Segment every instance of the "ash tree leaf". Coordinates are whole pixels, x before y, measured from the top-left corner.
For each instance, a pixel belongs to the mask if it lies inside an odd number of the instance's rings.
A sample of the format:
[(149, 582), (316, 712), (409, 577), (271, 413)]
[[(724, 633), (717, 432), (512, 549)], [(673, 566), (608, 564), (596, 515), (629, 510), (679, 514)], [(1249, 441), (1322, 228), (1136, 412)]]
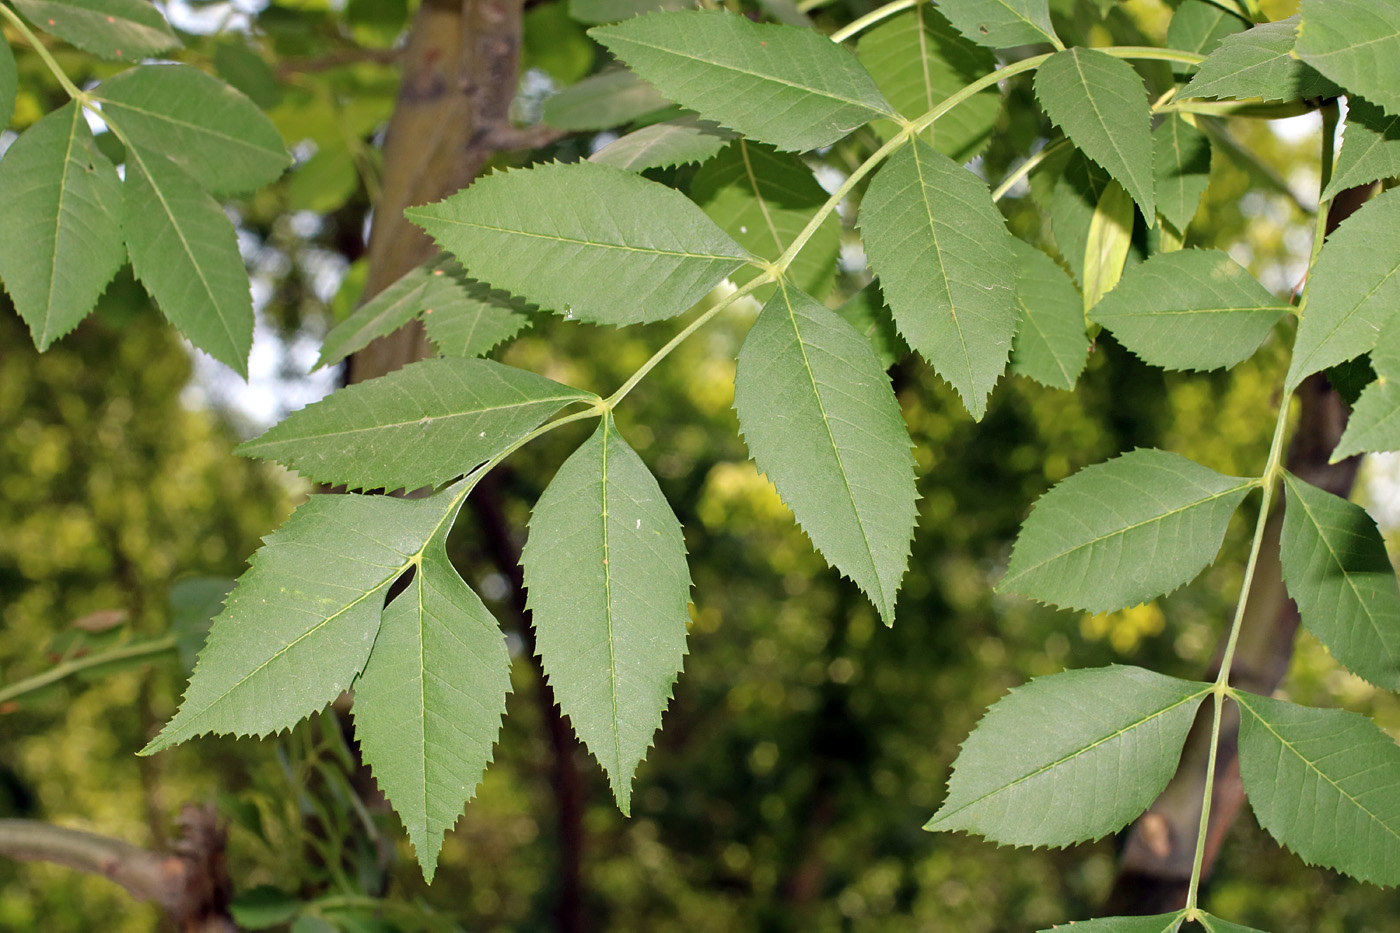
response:
[(673, 120), (644, 127), (619, 138), (591, 155), (589, 161), (639, 172), (651, 168), (667, 168), (706, 161), (720, 152), (735, 135), (712, 121), (700, 119), (697, 115), (688, 115)]
[(661, 10), (676, 10), (684, 7), (683, 0), (569, 0), (569, 14), (576, 21), (588, 24), (614, 22)]
[(12, 5), (42, 29), (80, 49), (107, 59), (135, 61), (163, 52), (180, 45), (165, 19), (153, 5), (145, 0), (14, 0)]
[(1237, 98), (1260, 98), (1266, 101), (1289, 101), (1338, 94), (1338, 88), (1309, 64), (1293, 56), (1299, 18), (1295, 17), (1258, 25), (1223, 40), (1201, 65), (1194, 78), (1179, 94), (1184, 97)]
[(1050, 388), (1072, 389), (1087, 363), (1090, 344), (1086, 330), (1082, 299), (1069, 277), (1050, 257), (1029, 244), (1016, 239), (1016, 298), (1021, 314), (1014, 341), (1009, 371), (1014, 374), (1024, 375)]
[(164, 155), (197, 181), (206, 190), (215, 195), (233, 195), (250, 191), (276, 180), (290, 163), (281, 135), (257, 105), (229, 85), (185, 64), (131, 68), (101, 83), (92, 94), (102, 104), (103, 118), (120, 129), (134, 146)]
[(1371, 361), (1379, 377), (1362, 391), (1353, 407), (1344, 433), (1331, 459), (1332, 463), (1361, 452), (1400, 450), (1400, 313), (1393, 315), (1381, 329), (1376, 348), (1372, 351)]
[(606, 415), (596, 432), (561, 467), (534, 507), (522, 561), (540, 660), (562, 711), (569, 717), (578, 736), (604, 768), (621, 811), (629, 814), (632, 777), (660, 723), (686, 650), (690, 582), (681, 527), (653, 476)]
[(836, 314), (846, 321), (870, 343), (882, 366), (887, 370), (909, 353), (909, 348), (897, 331), (892, 315), (876, 283), (867, 285), (836, 309)]
[(1400, 115), (1389, 115), (1380, 108), (1358, 97), (1348, 97), (1343, 142), (1332, 177), (1323, 194), (1323, 200), (1332, 199), (1343, 190), (1400, 175)]
[(1375, 521), (1360, 507), (1284, 472), (1286, 500), (1281, 539), (1281, 563), (1284, 582), (1299, 611), (1300, 620), (1344, 666), (1367, 681), (1390, 690), (1400, 690), (1400, 584)]
[(1380, 329), (1400, 303), (1400, 239), (1393, 234), (1400, 226), (1400, 191), (1390, 190), (1367, 202), (1329, 237), (1311, 273), (1306, 304), (1297, 335), (1285, 386), (1290, 393), (1309, 375), (1360, 355), (1375, 347)]
[(1123, 933), (1176, 933), (1184, 922), (1185, 910), (1173, 914), (1146, 916), (1127, 916), (1100, 918), (1081, 921), (1072, 921), (1068, 924), (1058, 925), (1040, 933)]
[(1126, 271), (1120, 283), (1090, 312), (1093, 320), (1110, 330), (1123, 345), (1149, 364), (1175, 370), (1205, 370), (1229, 368), (1251, 356), (1290, 308), (1275, 299), (1251, 274), (1222, 251), (1190, 249), (1157, 254)]
[(425, 296), (435, 271), (440, 267), (440, 259), (412, 269), (355, 309), (347, 318), (335, 326), (326, 336), (316, 368), (333, 365), (366, 347), (375, 340), (394, 332), (417, 317), (425, 306)]
[(531, 323), (529, 313), (536, 308), (504, 291), (493, 289), (483, 283), (463, 279), (449, 273), (437, 276), (427, 290), (422, 316), (426, 333), (431, 343), (444, 356), (475, 357), (484, 355), (503, 342), (513, 337)]
[(1171, 114), (1153, 131), (1155, 191), (1158, 213), (1177, 231), (1184, 232), (1197, 211), (1209, 182), (1211, 151), (1208, 137), (1178, 114)]
[[(898, 113), (910, 120), (919, 117), (967, 85), (997, 68), (993, 53), (968, 41), (932, 6), (920, 2), (912, 11), (896, 16), (865, 33), (858, 42), (856, 54), (886, 98)], [(961, 163), (973, 157), (989, 142), (1001, 105), (1001, 94), (995, 86), (983, 90), (931, 124), (922, 135), (935, 149)], [(884, 119), (873, 122), (872, 129), (886, 141), (900, 130), (896, 122)]]
[(192, 343), (246, 378), (254, 324), (249, 280), (238, 248), (234, 228), (222, 208), (183, 171), (159, 155), (134, 148), (127, 152), (123, 233), (135, 275), (166, 316)]
[(1083, 262), (1083, 305), (1086, 312), (1093, 308), (1119, 284), (1132, 250), (1132, 237), (1135, 214), (1133, 203), (1124, 187), (1116, 181), (1109, 181), (1091, 215), (1085, 240)]
[(503, 636), (494, 618), (453, 569), (445, 552), (446, 525), (433, 537), (409, 586), (385, 608), (371, 654), (355, 684), (354, 725), (364, 759), (405, 825), (427, 882), (432, 881), (445, 832), (451, 829), (481, 780), (500, 729), (510, 685), (510, 659)]
[(119, 225), (122, 199), (121, 184), (114, 166), (99, 150), (78, 104), (69, 103), (36, 122), (13, 143), (0, 161), (0, 210), (7, 221), (0, 225), (0, 275), (19, 315), (26, 321), (37, 349), (43, 351), (86, 317), (126, 258)]
[(1082, 286), (1085, 282), (1085, 258), (1088, 253), (1089, 231), (1098, 207), (1113, 182), (1112, 178), (1102, 169), (1076, 150), (1070, 158), (1062, 174), (1055, 181), (1051, 196), (1050, 214), (1052, 231), (1057, 250), (1070, 269), (1076, 282)]
[(1047, 0), (940, 0), (938, 8), (962, 34), (972, 41), (989, 48), (996, 49), (1049, 42), (1057, 47), (1062, 47), (1051, 23)]
[(528, 169), (497, 172), (438, 203), (409, 209), (405, 215), (432, 235), (441, 247), (454, 255), (474, 278), (572, 318), (598, 323), (621, 325), (663, 320), (685, 311), (752, 257), (679, 192), (615, 167), (583, 162), (574, 164), (549, 163)]
[(1223, 475), (1179, 455), (1155, 449), (1141, 449), (1084, 469), (1063, 481), (1040, 498), (1019, 533), (1006, 575), (997, 588), (1055, 605), (1097, 613), (1114, 611), (1154, 599), (1190, 581), (1216, 557), (1235, 509), (1258, 481)]
[(1348, 711), (1308, 708), (1239, 691), (1231, 692), (1242, 711), (1239, 744), (1240, 771), (1245, 792), (1261, 826), (1307, 863), (1331, 868), (1363, 881), (1383, 885), (1400, 884), (1400, 746), (1368, 718)]
[(290, 726), (337, 697), (364, 668), (379, 630), (384, 599), (391, 584), (420, 559), (429, 541), (453, 520), (462, 499), (454, 487), (427, 499), (348, 495), (313, 495), (257, 552), (212, 628), (178, 712), (140, 754), (150, 754), (205, 733), (263, 736)]
[(319, 482), (348, 485), (354, 488), (416, 489), (462, 475), (515, 442), (568, 404), (597, 398), (535, 374), (488, 360), (441, 358), (418, 361), (383, 377), (346, 387), (292, 415), (262, 435), (237, 447), (241, 455), (275, 460)]
[(1263, 933), (1257, 929), (1223, 920), (1210, 914), (1201, 913), (1198, 917), (1198, 922), (1210, 933)]
[(822, 556), (866, 593), (887, 624), (893, 624), (897, 590), (906, 568), (916, 516), (916, 491), (910, 443), (891, 384), (870, 343), (843, 319), (807, 295), (784, 285), (765, 305), (739, 351), (735, 384), (735, 406), (749, 451)]
[(1393, 113), (1400, 114), (1400, 0), (1303, 0), (1295, 50), (1297, 56), (1336, 83)]
[(557, 129), (569, 131), (604, 130), (624, 124), (669, 106), (671, 102), (650, 85), (626, 69), (618, 69), (591, 76), (545, 99), (543, 110), (543, 122)]
[[(793, 155), (782, 153), (764, 145), (739, 139), (696, 172), (689, 195), (737, 243), (755, 255), (778, 259), (829, 197), (807, 165)], [(786, 271), (791, 281), (804, 291), (821, 296), (832, 286), (841, 233), (839, 217), (833, 212), (828, 215)], [(730, 276), (735, 285), (744, 285), (759, 273), (756, 268), (745, 268)], [(773, 286), (766, 286), (755, 293), (763, 301), (772, 293)]]
[(871, 182), (860, 208), (860, 228), (868, 256), (903, 337), (956, 389), (974, 418), (982, 418), (989, 394), (1006, 367), (1019, 314), (1015, 299), (1014, 241), (982, 181), (919, 139), (897, 151)]
[(589, 34), (670, 99), (755, 141), (766, 142), (783, 150), (804, 151), (832, 144), (872, 119), (894, 114), (873, 80), (850, 51), (810, 29), (783, 25), (755, 24), (742, 15), (718, 11), (682, 11), (657, 13), (589, 30)]
[(1143, 812), (1162, 791), (1176, 770), (1185, 739), (1209, 685), (1176, 679), (1138, 668), (1114, 666), (1099, 669), (1070, 671), (1035, 679), (994, 703), (963, 745), (954, 765), (946, 800), (924, 829), (942, 831), (967, 830), (1002, 844), (1058, 847), (1097, 838), (1120, 829)]
[[(1231, 12), (1207, 0), (1183, 0), (1173, 14), (1167, 30), (1166, 43), (1167, 47), (1206, 56), (1212, 53), (1226, 37), (1242, 32), (1251, 24), (1239, 15)], [(1195, 67), (1173, 63), (1173, 67), (1178, 73)]]
[(1076, 47), (1056, 53), (1037, 70), (1034, 82), (1035, 93), (1047, 115), (1081, 151), (1121, 183), (1149, 219), (1155, 217), (1152, 167), (1153, 151), (1150, 110), (1145, 85), (1136, 71), (1128, 64), (1096, 50)]

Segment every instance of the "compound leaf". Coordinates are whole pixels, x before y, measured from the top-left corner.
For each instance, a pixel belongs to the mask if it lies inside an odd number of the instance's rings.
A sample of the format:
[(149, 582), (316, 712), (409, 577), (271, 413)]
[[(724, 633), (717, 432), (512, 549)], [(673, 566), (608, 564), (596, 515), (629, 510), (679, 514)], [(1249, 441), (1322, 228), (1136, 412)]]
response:
[(1286, 502), (1281, 539), (1281, 566), (1288, 593), (1296, 601), (1302, 623), (1326, 646), (1340, 663), (1372, 684), (1400, 691), (1400, 586), (1375, 521), (1360, 507), (1284, 472)]
[(239, 454), (275, 460), (318, 481), (360, 488), (413, 489), (462, 475), (515, 442), (569, 403), (595, 397), (523, 370), (486, 360), (442, 358), (419, 361), (382, 377), (346, 387), (293, 414), (261, 436), (239, 446)]
[[(920, 3), (911, 11), (893, 18), (864, 34), (857, 45), (857, 55), (886, 98), (903, 117), (915, 119), (967, 85), (995, 69), (997, 63), (991, 52), (968, 41), (931, 5)], [(1000, 91), (994, 86), (983, 90), (938, 119), (921, 134), (935, 149), (962, 164), (975, 155), (989, 142), (1001, 105)], [(872, 127), (882, 139), (890, 139), (900, 129), (893, 120), (876, 120)]]
[(441, 202), (407, 210), (405, 216), (425, 229), (477, 279), (574, 319), (618, 325), (664, 320), (686, 310), (752, 257), (679, 192), (613, 166), (583, 162), (574, 164), (549, 163), (528, 169), (493, 173)]
[(246, 377), (254, 323), (249, 280), (238, 247), (234, 228), (221, 207), (189, 176), (158, 154), (134, 148), (127, 152), (123, 233), (135, 274), (162, 311), (193, 344)]
[(1056, 53), (1039, 68), (1034, 81), (1035, 93), (1050, 119), (1059, 126), (1080, 150), (1122, 184), (1149, 220), (1155, 216), (1151, 120), (1146, 88), (1137, 72), (1129, 64), (1096, 50), (1076, 47)]
[(1390, 190), (1367, 202), (1330, 236), (1311, 273), (1307, 302), (1294, 347), (1292, 362), (1286, 380), (1286, 389), (1291, 392), (1310, 374), (1356, 357), (1376, 346), (1379, 330), (1400, 303), (1400, 239), (1393, 234), (1400, 226), (1400, 191)]
[(205, 190), (217, 195), (231, 195), (251, 191), (277, 179), (290, 162), (280, 134), (258, 106), (228, 84), (185, 64), (131, 68), (103, 82), (93, 93), (102, 106), (103, 118), (120, 129), (134, 146), (164, 155), (196, 180)]
[(1400, 0), (1303, 0), (1295, 50), (1298, 57), (1350, 92), (1357, 94), (1393, 113), (1400, 114)]
[(606, 416), (596, 432), (561, 467), (535, 506), (522, 561), (541, 662), (562, 710), (570, 719), (577, 734), (605, 769), (621, 811), (629, 813), (632, 777), (660, 723), (686, 650), (690, 581), (680, 526), (653, 476)]
[(973, 42), (994, 49), (1049, 42), (1059, 47), (1060, 43), (1051, 23), (1047, 0), (940, 0), (938, 8), (960, 32)]
[(16, 140), (0, 161), (0, 209), (7, 221), (0, 227), (0, 275), (19, 315), (26, 321), (37, 348), (42, 352), (86, 317), (126, 258), (118, 222), (122, 200), (121, 184), (114, 166), (100, 151), (77, 103), (69, 103), (38, 121)]
[(1126, 271), (1120, 283), (1093, 308), (1091, 318), (1111, 331), (1124, 346), (1150, 364), (1169, 369), (1204, 370), (1232, 367), (1254, 353), (1289, 307), (1278, 302), (1251, 274), (1222, 251), (1189, 249), (1157, 254)]
[(1059, 847), (1115, 832), (1144, 811), (1161, 792), (1176, 769), (1183, 744), (1208, 685), (1180, 680), (1135, 667), (1112, 666), (1093, 670), (1069, 671), (1035, 679), (994, 703), (963, 746), (954, 766), (945, 803), (924, 828), (930, 830), (967, 830), (1004, 844)]
[(1222, 544), (1232, 513), (1257, 481), (1223, 475), (1179, 455), (1155, 449), (1140, 449), (1078, 472), (1042, 496), (1023, 525), (999, 589), (1060, 606), (1097, 613), (1114, 611), (1153, 599), (1190, 581), (1213, 560)]
[(420, 558), (429, 541), (453, 519), (462, 499), (453, 487), (436, 496), (420, 499), (350, 495), (313, 495), (254, 555), (223, 610), (215, 620), (178, 712), (140, 754), (149, 754), (206, 733), (262, 736), (289, 727), (341, 694), (364, 667), (379, 628), (385, 596), (391, 584)]
[(973, 417), (981, 419), (993, 386), (1005, 370), (1019, 314), (1015, 298), (1014, 242), (982, 181), (919, 139), (895, 153), (872, 181), (861, 205), (860, 224), (864, 245), (902, 335), (956, 389)]
[(510, 686), (510, 659), (503, 635), (488, 610), (460, 578), (446, 557), (446, 526), (430, 542), (410, 585), (383, 610), (382, 622), (362, 674), (355, 680), (354, 725), (361, 750), (379, 785), (402, 819), (427, 881), (431, 884), (445, 831), (451, 829), (482, 778), (499, 731)]
[(1239, 691), (1231, 692), (1242, 711), (1239, 744), (1240, 771), (1244, 789), (1259, 823), (1281, 843), (1310, 864), (1332, 868), (1373, 884), (1390, 885), (1400, 884), (1400, 746), (1366, 717), (1348, 711), (1308, 708)]
[[(827, 200), (827, 194), (804, 163), (796, 157), (741, 138), (697, 171), (691, 185), (691, 197), (721, 228), (752, 254), (777, 259)], [(785, 272), (800, 289), (818, 296), (829, 290), (840, 245), (840, 220), (834, 212), (830, 212)], [(744, 268), (730, 277), (735, 285), (743, 285), (759, 273), (756, 268)], [(756, 293), (764, 301), (772, 291), (771, 285)]]
[(31, 21), (41, 28), (80, 49), (107, 59), (135, 61), (166, 51), (180, 44), (158, 9), (146, 0), (14, 0), (13, 5)]
[(706, 161), (719, 153), (735, 135), (712, 121), (704, 120), (693, 114), (673, 120), (647, 126), (619, 138), (591, 155), (589, 161), (639, 172), (651, 168), (667, 168)]
[(1015, 240), (1018, 263), (1016, 271), (1016, 299), (1021, 312), (1020, 322), (1014, 340), (1009, 372), (1026, 376), (1050, 388), (1072, 389), (1087, 362), (1090, 343), (1086, 330), (1082, 298), (1067, 274), (1047, 255), (1023, 241)]
[(716, 11), (682, 11), (655, 13), (610, 26), (593, 27), (588, 33), (670, 99), (748, 137), (786, 150), (803, 151), (830, 145), (871, 120), (894, 112), (851, 51), (810, 29), (784, 25), (756, 24), (740, 14)]
[(1169, 114), (1153, 133), (1155, 190), (1158, 212), (1175, 230), (1184, 232), (1197, 211), (1209, 181), (1211, 151), (1208, 137), (1178, 114)]
[(1266, 101), (1289, 101), (1336, 94), (1339, 90), (1314, 68), (1292, 55), (1298, 28), (1298, 18), (1294, 16), (1284, 20), (1258, 25), (1223, 40), (1201, 65), (1194, 79), (1180, 92), (1183, 97), (1236, 98), (1260, 98)]
[(913, 463), (909, 439), (890, 383), (869, 342), (834, 312), (799, 291), (783, 285), (764, 307), (738, 354), (734, 403), (743, 435), (760, 470), (766, 473), (819, 552), (866, 593), (888, 625), (893, 623), (897, 590), (906, 568), (916, 515)]
[(1333, 175), (1323, 194), (1323, 200), (1331, 199), (1345, 189), (1400, 175), (1400, 115), (1390, 115), (1378, 107), (1358, 97), (1348, 97), (1344, 138)]

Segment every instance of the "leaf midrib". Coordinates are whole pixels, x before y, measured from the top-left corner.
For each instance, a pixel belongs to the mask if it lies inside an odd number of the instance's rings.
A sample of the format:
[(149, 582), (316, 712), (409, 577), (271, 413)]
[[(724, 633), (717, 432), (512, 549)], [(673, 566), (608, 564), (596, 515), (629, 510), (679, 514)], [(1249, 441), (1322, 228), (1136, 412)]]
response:
[(439, 215), (416, 212), (410, 212), (428, 220), (459, 226), (546, 240), (563, 243), (655, 255), (674, 256), (689, 259), (718, 260), (741, 263), (753, 261), (750, 255), (733, 255), (694, 253), (678, 250), (670, 250), (653, 247), (641, 247), (620, 243), (610, 243), (541, 233), (462, 220)]

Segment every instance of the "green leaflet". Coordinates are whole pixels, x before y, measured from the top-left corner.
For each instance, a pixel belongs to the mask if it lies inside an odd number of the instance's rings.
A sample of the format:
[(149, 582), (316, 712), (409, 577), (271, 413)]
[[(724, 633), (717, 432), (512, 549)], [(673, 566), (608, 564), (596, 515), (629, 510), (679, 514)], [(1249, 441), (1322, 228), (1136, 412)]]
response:
[(258, 438), (243, 443), (236, 451), (242, 455), (275, 460), (320, 482), (360, 488), (410, 489), (435, 484), (465, 473), (514, 443), (569, 403), (597, 398), (526, 371), (486, 360), (443, 358), (419, 361), (380, 378), (346, 387), (293, 414)]
[(0, 43), (0, 78), (0, 125), (8, 126), (12, 119), (18, 88), (18, 73), (12, 50), (7, 43)]
[(871, 182), (860, 208), (860, 227), (867, 253), (902, 335), (958, 392), (969, 411), (979, 420), (985, 412), (987, 398), (1006, 367), (1019, 314), (1015, 299), (1014, 242), (982, 181), (919, 139), (897, 151)]
[(510, 658), (496, 621), (454, 570), (445, 551), (447, 524), (431, 540), (410, 586), (385, 608), (372, 652), (355, 684), (354, 725), (364, 759), (405, 825), (427, 881), (431, 884), (444, 834), (454, 825), (489, 764), (510, 689)]
[(724, 233), (687, 198), (675, 190), (614, 167), (584, 162), (573, 164), (550, 163), (523, 170), (497, 172), (436, 204), (409, 209), (405, 216), (428, 231), (443, 248), (455, 255), (475, 278), (572, 319), (619, 325), (663, 320), (687, 310), (752, 256)]
[(165, 315), (192, 343), (246, 378), (254, 321), (248, 277), (238, 249), (234, 228), (221, 207), (178, 167), (156, 154), (133, 148), (127, 154), (123, 232), (135, 274)]
[(1299, 58), (1346, 89), (1393, 113), (1400, 114), (1400, 0), (1303, 0), (1295, 52)]
[(0, 211), (8, 221), (0, 227), (0, 275), (19, 315), (26, 321), (37, 348), (42, 352), (86, 317), (126, 257), (117, 220), (121, 213), (121, 186), (114, 166), (99, 150), (77, 103), (69, 103), (35, 123), (14, 142), (0, 161)]
[(1290, 596), (1296, 601), (1302, 623), (1323, 643), (1340, 663), (1374, 685), (1400, 691), (1400, 586), (1376, 522), (1360, 507), (1284, 472), (1286, 502), (1281, 539), (1281, 569)]
[(683, 8), (683, 0), (569, 0), (569, 12), (571, 17), (581, 23), (603, 23), (629, 19), (637, 15), (662, 10), (674, 10)]
[(1085, 258), (1088, 252), (1089, 230), (1098, 207), (1113, 180), (1105, 171), (1076, 150), (1071, 150), (1072, 154), (1061, 175), (1055, 179), (1050, 206), (1052, 231), (1057, 250), (1070, 269), (1077, 283), (1083, 285), (1085, 281)]
[[(997, 63), (991, 52), (969, 42), (934, 8), (922, 2), (911, 11), (893, 18), (862, 35), (857, 46), (857, 56), (897, 112), (908, 119), (917, 118), (967, 85), (995, 69)], [(1001, 105), (1001, 94), (995, 86), (983, 90), (938, 119), (925, 130), (922, 137), (940, 152), (961, 163), (973, 157), (989, 142)], [(881, 139), (889, 140), (900, 128), (893, 120), (878, 120), (871, 126)]]
[(443, 356), (482, 356), (504, 340), (511, 338), (529, 323), (528, 306), (505, 293), (465, 278), (458, 264), (448, 256), (441, 256), (409, 271), (358, 308), (327, 335), (317, 367), (333, 365), (421, 315), (429, 339)]
[(1380, 377), (1366, 388), (1353, 408), (1345, 431), (1331, 458), (1332, 463), (1360, 453), (1400, 450), (1400, 376)]
[(1208, 685), (1176, 679), (1134, 667), (1112, 666), (1093, 670), (1078, 670), (1037, 678), (994, 703), (965, 742), (955, 764), (944, 805), (924, 827), (929, 830), (967, 830), (1003, 844), (1057, 847), (1097, 838), (1120, 829), (1144, 811), (1163, 790), (1176, 769), (1183, 744)]
[(867, 594), (887, 624), (893, 624), (897, 591), (908, 561), (909, 544), (916, 521), (914, 474), (909, 439), (889, 380), (867, 341), (839, 316), (800, 291), (783, 286), (764, 307), (739, 352), (735, 385), (735, 406), (744, 438), (759, 469), (766, 473), (820, 553)]
[(92, 93), (102, 106), (103, 118), (118, 126), (135, 147), (159, 153), (176, 164), (213, 195), (231, 195), (251, 191), (277, 179), (290, 162), (279, 133), (257, 105), (227, 84), (184, 64), (134, 67), (106, 80)]
[(338, 696), (364, 667), (378, 632), (385, 593), (400, 575), (420, 560), (431, 539), (452, 521), (463, 498), (456, 486), (436, 496), (417, 500), (351, 495), (313, 495), (257, 552), (212, 628), (178, 712), (140, 754), (151, 754), (204, 733), (262, 736), (289, 727)]
[(1048, 42), (1061, 47), (1051, 23), (1047, 0), (940, 0), (938, 8), (961, 33), (978, 44), (995, 49)]
[(1261, 98), (1266, 101), (1287, 101), (1337, 94), (1338, 89), (1312, 67), (1292, 56), (1299, 21), (1295, 16), (1276, 22), (1258, 25), (1225, 39), (1200, 67), (1195, 77), (1181, 92), (1181, 97), (1246, 98)]
[(1400, 175), (1400, 115), (1388, 115), (1380, 108), (1358, 97), (1348, 97), (1343, 143), (1337, 158), (1333, 175), (1323, 194), (1323, 200), (1331, 199), (1345, 189)]
[(543, 118), (545, 123), (558, 129), (570, 131), (602, 130), (625, 124), (645, 115), (669, 106), (670, 101), (627, 69), (617, 69), (592, 76), (548, 98), (544, 104)]
[(1095, 307), (1120, 282), (1132, 248), (1132, 234), (1135, 214), (1133, 204), (1126, 190), (1117, 181), (1109, 181), (1091, 216), (1086, 237), (1083, 261), (1083, 306), (1086, 313)]
[(1210, 933), (1263, 933), (1257, 929), (1226, 921), (1212, 915), (1202, 913), (1198, 921)]
[(714, 122), (691, 115), (642, 128), (619, 138), (591, 155), (589, 161), (640, 172), (649, 168), (668, 168), (680, 165), (706, 161), (716, 155), (735, 135)]
[[(739, 139), (698, 170), (691, 184), (691, 198), (733, 239), (752, 254), (776, 260), (795, 239), (827, 199), (827, 192), (817, 183), (810, 168), (798, 158), (763, 145)], [(840, 246), (841, 227), (837, 214), (830, 212), (788, 268), (786, 274), (799, 289), (822, 297), (831, 287)], [(742, 268), (730, 277), (735, 285), (744, 285), (758, 274), (757, 268)], [(765, 286), (754, 293), (762, 301), (772, 294), (774, 286)]]
[(1158, 213), (1179, 232), (1184, 232), (1197, 211), (1208, 185), (1211, 157), (1209, 138), (1178, 114), (1169, 114), (1153, 133), (1155, 193)]
[(580, 738), (605, 769), (620, 809), (629, 814), (632, 777), (659, 725), (686, 650), (690, 581), (681, 529), (653, 476), (605, 415), (597, 431), (563, 464), (535, 506), (522, 561), (540, 659), (558, 702)]
[(1376, 345), (1378, 332), (1400, 302), (1400, 239), (1393, 234), (1400, 226), (1400, 191), (1390, 190), (1366, 203), (1330, 236), (1312, 271), (1305, 309), (1298, 332), (1285, 388), (1291, 392), (1306, 376), (1366, 352)]
[(1092, 49), (1074, 48), (1056, 53), (1039, 68), (1034, 81), (1035, 93), (1047, 115), (1085, 155), (1102, 167), (1130, 193), (1147, 219), (1155, 217), (1152, 169), (1153, 147), (1146, 87), (1136, 71), (1129, 64)]
[(660, 12), (588, 32), (668, 98), (748, 137), (786, 150), (803, 151), (830, 145), (876, 117), (893, 115), (891, 107), (852, 53), (812, 30), (783, 25), (756, 25), (743, 16), (726, 12)]
[(897, 332), (891, 312), (884, 301), (877, 283), (871, 283), (860, 290), (834, 312), (846, 321), (869, 341), (882, 366), (887, 370), (909, 353), (909, 348)]
[[(1167, 30), (1166, 43), (1167, 47), (1206, 56), (1212, 53), (1224, 38), (1245, 30), (1250, 24), (1240, 16), (1206, 0), (1183, 0), (1173, 14)], [(1180, 73), (1195, 68), (1174, 63), (1173, 68)]]
[(137, 61), (181, 45), (158, 9), (144, 0), (14, 0), (13, 5), (35, 25), (83, 50), (107, 59)]
[(1157, 254), (1126, 272), (1118, 286), (1092, 310), (1091, 319), (1109, 329), (1122, 344), (1146, 362), (1168, 369), (1205, 370), (1232, 367), (1252, 355), (1290, 308), (1277, 301), (1250, 273), (1221, 251), (1192, 249)]
[(1373, 884), (1390, 885), (1400, 884), (1400, 746), (1366, 717), (1346, 711), (1308, 708), (1239, 691), (1231, 692), (1242, 711), (1238, 755), (1244, 790), (1260, 824), (1307, 863), (1332, 868)]
[(1050, 604), (1097, 613), (1114, 611), (1156, 598), (1190, 581), (1216, 557), (1234, 510), (1258, 481), (1222, 475), (1179, 455), (1155, 449), (1139, 449), (1077, 472), (1041, 497), (1021, 528), (1007, 572), (997, 589), (1025, 595)]
[(1072, 921), (1068, 924), (1058, 925), (1041, 933), (1124, 933), (1176, 933), (1184, 922), (1185, 910), (1174, 914), (1147, 916), (1126, 916), (1102, 918), (1080, 921)]
[(1067, 275), (1049, 256), (1020, 240), (1015, 240), (1018, 263), (1016, 271), (1016, 298), (1021, 314), (1013, 345), (1009, 372), (1024, 375), (1050, 388), (1072, 389), (1087, 362), (1090, 343), (1086, 332), (1082, 298)]

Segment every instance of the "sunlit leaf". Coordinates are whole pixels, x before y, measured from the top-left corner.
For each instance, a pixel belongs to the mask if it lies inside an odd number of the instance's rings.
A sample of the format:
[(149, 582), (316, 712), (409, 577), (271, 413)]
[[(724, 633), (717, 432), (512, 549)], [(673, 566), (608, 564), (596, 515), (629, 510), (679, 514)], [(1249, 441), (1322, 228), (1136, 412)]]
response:
[[(1244, 31), (1251, 24), (1238, 14), (1208, 0), (1183, 0), (1173, 14), (1167, 30), (1166, 45), (1171, 48), (1201, 55), (1210, 55), (1225, 37)], [(1185, 66), (1174, 65), (1178, 70)]]
[(13, 5), (35, 25), (83, 50), (108, 59), (134, 61), (163, 52), (180, 44), (158, 9), (146, 0), (13, 0)]
[(1338, 84), (1395, 114), (1400, 114), (1400, 0), (1303, 0), (1295, 50), (1298, 57)]
[(1182, 97), (1239, 98), (1261, 98), (1266, 101), (1288, 101), (1336, 94), (1339, 90), (1314, 68), (1292, 55), (1298, 28), (1297, 16), (1280, 21), (1258, 25), (1223, 40), (1201, 65), (1195, 77), (1181, 92)]
[(998, 588), (1059, 606), (1098, 613), (1114, 611), (1158, 597), (1190, 581), (1215, 558), (1236, 507), (1257, 482), (1252, 479), (1225, 476), (1177, 454), (1143, 448), (1077, 472), (1041, 497), (1021, 528), (1007, 572)]
[(1390, 115), (1378, 107), (1358, 97), (1348, 97), (1343, 142), (1332, 177), (1323, 194), (1323, 199), (1329, 199), (1348, 188), (1367, 184), (1400, 175), (1400, 114)]
[(1069, 671), (1033, 680), (994, 703), (964, 744), (953, 767), (947, 797), (925, 830), (967, 830), (1003, 844), (1059, 847), (1117, 831), (1144, 811), (1161, 792), (1174, 772), (1201, 699), (1210, 691), (1206, 684), (1175, 679), (1138, 668), (1113, 666), (1102, 669)]

